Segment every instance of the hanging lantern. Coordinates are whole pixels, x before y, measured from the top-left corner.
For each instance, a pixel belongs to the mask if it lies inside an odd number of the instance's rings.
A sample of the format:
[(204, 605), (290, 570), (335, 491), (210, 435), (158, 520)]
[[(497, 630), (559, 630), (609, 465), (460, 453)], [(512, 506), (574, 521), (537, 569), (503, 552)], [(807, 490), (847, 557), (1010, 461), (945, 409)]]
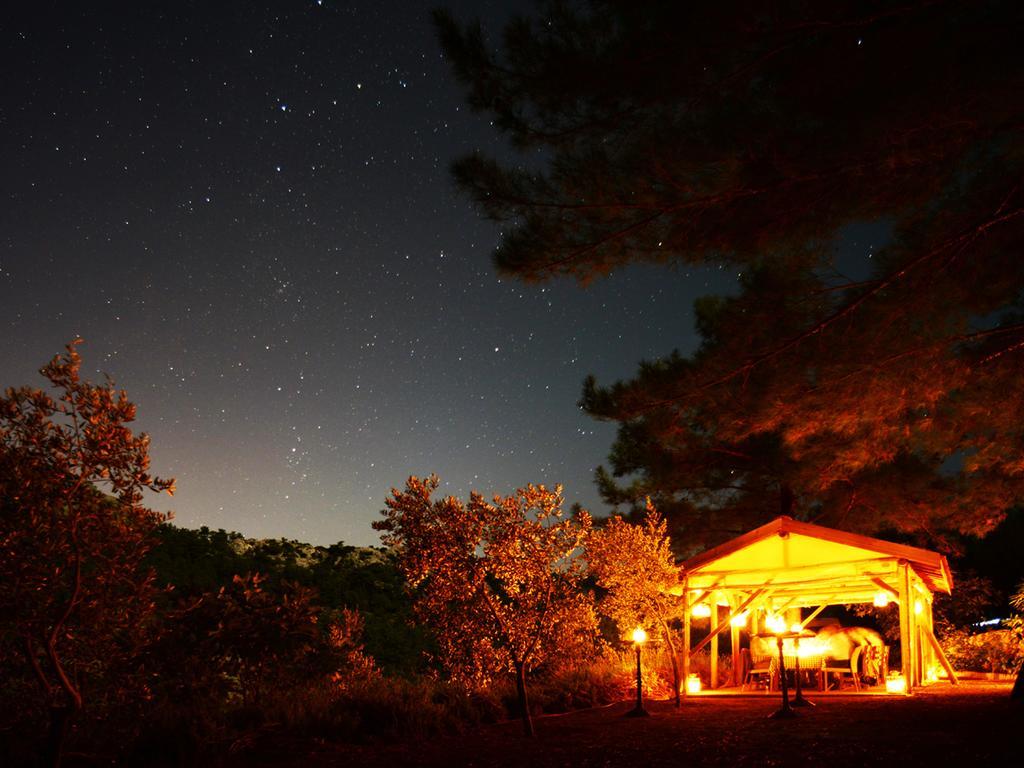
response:
[(700, 676), (697, 674), (693, 673), (688, 675), (686, 682), (686, 689), (688, 694), (695, 694), (700, 692), (702, 688), (702, 684)]

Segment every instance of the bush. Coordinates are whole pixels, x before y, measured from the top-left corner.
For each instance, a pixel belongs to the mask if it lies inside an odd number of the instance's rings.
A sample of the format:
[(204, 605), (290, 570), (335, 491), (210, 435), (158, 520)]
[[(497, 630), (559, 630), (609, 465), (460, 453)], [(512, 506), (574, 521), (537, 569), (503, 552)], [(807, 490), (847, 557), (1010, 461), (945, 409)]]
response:
[(942, 645), (947, 657), (956, 669), (967, 671), (990, 672), (1008, 674), (1016, 673), (1024, 661), (1024, 638), (1019, 621), (1008, 629), (995, 630), (978, 634), (971, 634), (964, 630), (953, 630), (943, 638)]

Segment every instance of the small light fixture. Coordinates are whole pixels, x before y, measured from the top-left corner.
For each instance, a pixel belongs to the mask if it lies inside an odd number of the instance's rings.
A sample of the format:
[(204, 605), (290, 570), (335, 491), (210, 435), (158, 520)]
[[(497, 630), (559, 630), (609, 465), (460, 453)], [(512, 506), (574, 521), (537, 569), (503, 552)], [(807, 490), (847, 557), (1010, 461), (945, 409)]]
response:
[(915, 614), (921, 614), (923, 610), (923, 603), (919, 600), (915, 600), (914, 606), (914, 610)]
[(688, 675), (686, 686), (687, 693), (692, 694), (700, 693), (702, 687), (702, 683), (699, 674), (693, 673)]
[(641, 645), (647, 641), (648, 637), (646, 632), (643, 628), (638, 626), (633, 630), (632, 635), (632, 639), (635, 644)]
[(888, 606), (889, 602), (889, 593), (881, 591), (874, 595), (873, 604), (877, 607), (883, 608)]
[(692, 617), (697, 618), (708, 618), (711, 614), (711, 607), (707, 603), (698, 603), (693, 606), (691, 612)]
[(770, 615), (766, 617), (765, 622), (766, 627), (772, 634), (783, 634), (786, 630), (785, 619), (778, 615)]
[(903, 676), (894, 674), (889, 676), (885, 681), (886, 692), (890, 694), (906, 694), (906, 681)]

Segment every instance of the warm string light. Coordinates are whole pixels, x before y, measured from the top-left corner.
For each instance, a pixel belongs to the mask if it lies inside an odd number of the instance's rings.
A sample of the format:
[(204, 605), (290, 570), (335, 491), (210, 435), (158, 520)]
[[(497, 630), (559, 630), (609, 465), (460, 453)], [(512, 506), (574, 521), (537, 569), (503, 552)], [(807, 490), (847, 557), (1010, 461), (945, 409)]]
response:
[(706, 618), (710, 617), (712, 611), (710, 605), (703, 603), (698, 603), (693, 606), (691, 612), (692, 617), (697, 618)]

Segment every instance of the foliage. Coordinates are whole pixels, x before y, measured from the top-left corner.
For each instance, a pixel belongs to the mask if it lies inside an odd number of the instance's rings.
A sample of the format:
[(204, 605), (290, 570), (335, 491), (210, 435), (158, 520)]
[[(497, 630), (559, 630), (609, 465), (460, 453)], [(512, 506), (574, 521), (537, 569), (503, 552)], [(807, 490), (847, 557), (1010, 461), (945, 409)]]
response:
[(941, 641), (946, 656), (956, 669), (960, 671), (990, 672), (1004, 674), (1015, 674), (1024, 662), (1024, 633), (1018, 623), (1015, 627), (1007, 629), (998, 629), (976, 634), (966, 630), (958, 629), (946, 634)]
[(173, 661), (175, 667), (189, 672), (169, 673), (166, 677), (227, 702), (236, 701), (243, 706), (259, 706), (270, 691), (286, 691), (319, 678), (337, 675), (336, 682), (343, 683), (345, 670), (361, 670), (369, 667), (361, 648), (362, 622), (357, 612), (344, 610), (323, 616), (312, 589), (285, 581), (279, 594), (264, 591), (259, 574), (235, 577), (231, 586), (205, 596), (171, 615), (172, 628), (167, 641), (180, 649), (176, 655), (171, 648), (166, 649), (167, 657), (185, 655)]
[(634, 525), (617, 516), (612, 518), (601, 528), (595, 529), (588, 538), (586, 546), (587, 561), (598, 586), (606, 592), (598, 604), (599, 610), (614, 621), (622, 638), (635, 626), (655, 627), (668, 648), (672, 666), (672, 677), (678, 706), (681, 681), (675, 651), (675, 624), (681, 616), (681, 600), (669, 594), (669, 589), (678, 585), (679, 576), (665, 522), (649, 501), (644, 518), (640, 525)]
[[(568, 274), (586, 281), (631, 263), (718, 264), (740, 275), (738, 296), (699, 301), (696, 320), (704, 345), (690, 358), (675, 355), (642, 364), (635, 379), (608, 387), (587, 382), (581, 404), (592, 416), (621, 424), (608, 472), (598, 475), (606, 500), (638, 506), (648, 494), (674, 527), (686, 524), (686, 545), (700, 548), (739, 534), (781, 512), (868, 533), (887, 527), (924, 534), (942, 546), (948, 531), (983, 535), (1024, 492), (1024, 440), (1016, 414), (1024, 404), (1021, 376), (1024, 207), (1021, 85), (1024, 69), (1016, 38), (1023, 12), (1020, 3), (943, 1), (896, 4), (705, 4), (545, 3), (538, 19), (514, 19), (497, 48), (478, 29), (438, 15), (440, 38), (473, 108), (487, 112), (515, 144), (542, 162), (503, 164), (474, 154), (455, 165), (456, 180), (505, 231), (495, 256), (499, 269), (530, 281)], [(891, 233), (887, 247), (839, 262), (833, 245), (849, 226), (884, 222)]]
[(173, 482), (149, 474), (148, 436), (134, 434), (127, 425), (135, 419), (135, 406), (109, 382), (96, 386), (80, 378), (81, 360), (75, 342), (40, 370), (56, 394), (28, 387), (8, 388), (0, 401), (0, 603), (0, 637), (4, 666), (16, 674), (35, 679), (34, 694), (51, 716), (51, 762), (58, 762), (72, 720), (94, 696), (96, 705), (137, 700), (143, 695), (142, 674), (136, 663), (152, 623), (155, 593), (151, 573), (141, 563), (164, 516), (142, 506), (143, 490), (172, 492)]
[(156, 569), (157, 583), (171, 585), (178, 598), (194, 598), (230, 585), (237, 574), (260, 573), (260, 589), (279, 594), (285, 581), (314, 589), (318, 594), (317, 603), (325, 609), (357, 609), (363, 623), (362, 640), (366, 651), (384, 671), (409, 675), (424, 669), (424, 655), (430, 647), (430, 639), (423, 630), (412, 625), (411, 604), (393, 554), (381, 549), (351, 547), (339, 542), (327, 548), (286, 540), (250, 540), (237, 533), (203, 527), (195, 530), (164, 524), (157, 531), (158, 545), (151, 550), (146, 560)]
[(579, 555), (592, 522), (586, 512), (563, 518), (561, 490), (530, 485), (507, 497), (495, 496), (493, 505), (474, 492), (467, 506), (451, 496), (434, 502), (430, 497), (440, 482), (433, 476), (424, 480), (410, 476), (404, 491), (393, 490), (386, 502), (385, 519), (374, 523), (385, 544), (396, 550), (401, 568), (414, 595), (416, 616), (435, 630), (441, 660), (455, 679), (480, 687), (497, 675), (514, 671), (525, 730), (533, 734), (526, 691), (526, 676), (530, 671), (579, 654), (594, 642), (596, 624), (590, 595), (580, 588), (585, 569)]

